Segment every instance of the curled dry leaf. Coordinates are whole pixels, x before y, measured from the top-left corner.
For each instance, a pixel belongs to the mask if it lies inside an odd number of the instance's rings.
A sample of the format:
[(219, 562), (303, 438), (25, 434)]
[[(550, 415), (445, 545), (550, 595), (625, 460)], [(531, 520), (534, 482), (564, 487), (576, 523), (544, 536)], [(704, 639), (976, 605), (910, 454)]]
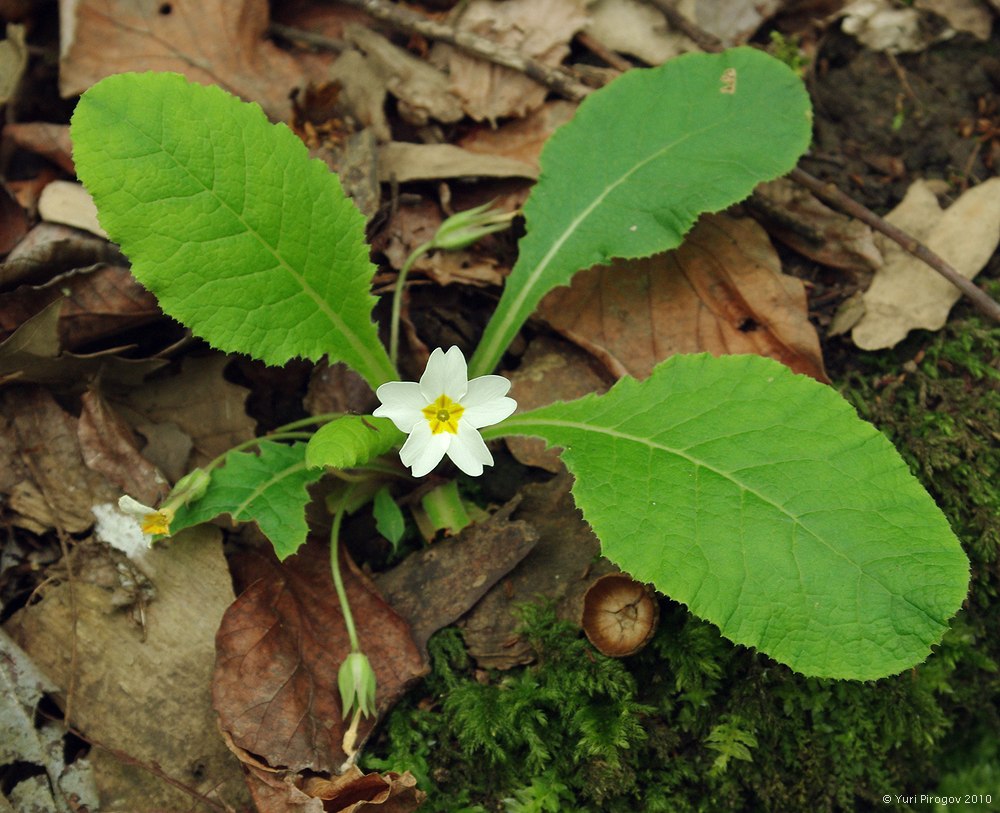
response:
[[(461, 104), (449, 88), (449, 78), (426, 62), (399, 48), (369, 28), (351, 23), (345, 29), (345, 38), (365, 52), (371, 69), (385, 87), (398, 101), (399, 114), (407, 121), (416, 125), (425, 125), (432, 119), (446, 123), (457, 122), (463, 115)], [(335, 75), (344, 75), (335, 68)]]
[(655, 633), (659, 618), (659, 605), (654, 593), (650, 588), (621, 573), (609, 573), (596, 580), (589, 588), (584, 598), (581, 625), (587, 637), (600, 652), (611, 657), (624, 657), (634, 654), (643, 648)]
[(155, 297), (137, 282), (126, 267), (99, 265), (61, 275), (45, 285), (34, 287), (22, 287), (9, 293), (0, 294), (0, 330), (13, 330), (58, 299), (63, 301), (58, 324), (61, 347), (71, 350), (113, 337), (119, 333), (163, 318)]
[[(239, 580), (249, 586), (225, 613), (216, 639), (217, 655), (212, 698), (222, 726), (235, 744), (277, 770), (335, 773), (348, 757), (341, 746), (350, 720), (343, 720), (337, 681), (339, 667), (351, 648), (331, 576), (327, 543), (311, 541), (285, 562), (253, 553), (241, 556), (234, 565)], [(376, 674), (378, 687), (376, 700), (380, 711), (392, 706), (409, 682), (427, 671), (407, 624), (344, 559), (341, 570), (362, 646)], [(358, 740), (362, 743), (375, 723), (368, 718), (359, 725)]]
[[(586, 24), (586, 16), (579, 0), (473, 0), (464, 9), (457, 22), (457, 29), (481, 35), (501, 45), (511, 48), (551, 66), (558, 66), (569, 52), (569, 41)], [(518, 72), (468, 55), (450, 46), (440, 45), (434, 49), (434, 59), (447, 65), (453, 91), (461, 100), (466, 113), (476, 120), (494, 122), (499, 118), (523, 116), (542, 105), (549, 92), (546, 88)]]
[(827, 383), (818, 337), (808, 318), (805, 292), (800, 280), (781, 274), (779, 259), (762, 228), (751, 220), (711, 214), (702, 218), (677, 250), (639, 260), (618, 261), (577, 274), (569, 287), (556, 289), (543, 300), (538, 312), (552, 327), (600, 359), (613, 375), (646, 378), (657, 363), (676, 353), (754, 354), (772, 357), (796, 371)]
[[(755, 192), (775, 207), (774, 211), (782, 213), (780, 218), (767, 213), (762, 216), (771, 235), (803, 255), (823, 265), (855, 272), (868, 272), (876, 270), (882, 266), (882, 256), (875, 244), (872, 228), (860, 221), (834, 211), (821, 202), (809, 191), (787, 179), (779, 179), (758, 186)], [(790, 225), (788, 217), (803, 225), (813, 233), (806, 237)]]
[(69, 227), (50, 223), (40, 223), (31, 230), (0, 266), (0, 289), (6, 289), (18, 284), (37, 284), (47, 282), (60, 273), (87, 267), (104, 262), (114, 264), (123, 262), (117, 247), (105, 240)]

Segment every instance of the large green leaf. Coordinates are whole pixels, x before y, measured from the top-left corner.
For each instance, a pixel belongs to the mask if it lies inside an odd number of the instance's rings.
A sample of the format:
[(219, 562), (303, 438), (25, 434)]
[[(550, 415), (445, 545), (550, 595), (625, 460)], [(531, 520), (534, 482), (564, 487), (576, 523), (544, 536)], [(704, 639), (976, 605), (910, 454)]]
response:
[(308, 532), (305, 510), (310, 498), (306, 487), (320, 479), (323, 470), (308, 468), (305, 461), (306, 443), (287, 445), (266, 441), (259, 443), (259, 453), (229, 452), (223, 466), (213, 472), (207, 491), (198, 501), (179, 510), (171, 525), (171, 532), (175, 533), (187, 527), (211, 520), (223, 514), (229, 514), (235, 522), (254, 521), (271, 542), (279, 559), (284, 559), (295, 552), (306, 540)]
[(335, 175), (320, 161), (309, 160), (305, 146), (283, 125), (271, 125), (257, 105), (242, 102), (218, 88), (194, 85), (175, 73), (118, 74), (102, 80), (83, 95), (73, 116), (71, 128), (77, 173), (96, 201), (102, 226), (129, 256), (135, 276), (156, 295), (163, 309), (220, 350), (249, 353), (273, 365), (300, 356), (315, 360), (323, 355), (349, 363), (374, 386), (397, 377), (370, 318), (374, 300), (369, 291), (373, 270), (364, 239), (364, 218), (343, 193)]
[(756, 184), (788, 172), (810, 143), (811, 109), (802, 81), (785, 64), (751, 48), (738, 48), (719, 54), (688, 54), (653, 69), (630, 71), (582, 102), (574, 118), (551, 137), (540, 156), (542, 173), (524, 208), (527, 232), (520, 242), (518, 260), (507, 279), (502, 299), (470, 364), (470, 376), (490, 373), (522, 324), (549, 290), (568, 283), (575, 272), (618, 258), (643, 257), (676, 247), (701, 213), (718, 211), (748, 196)]
[(753, 356), (709, 357), (675, 356), (657, 367), (645, 382), (624, 378), (610, 392), (515, 415), (497, 427), (483, 430), (484, 437), (524, 433), (563, 447), (563, 460), (576, 477), (574, 496), (610, 560), (717, 625), (733, 641), (755, 647), (806, 675), (869, 679), (896, 673), (923, 660), (963, 601), (968, 583), (968, 563), (945, 518), (885, 437), (861, 419), (836, 392), (769, 359)]

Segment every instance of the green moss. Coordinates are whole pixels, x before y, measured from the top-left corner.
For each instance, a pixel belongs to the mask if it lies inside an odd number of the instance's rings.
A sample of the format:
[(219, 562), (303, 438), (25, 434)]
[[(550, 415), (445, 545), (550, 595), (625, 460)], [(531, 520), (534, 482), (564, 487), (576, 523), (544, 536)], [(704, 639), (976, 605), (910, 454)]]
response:
[(973, 571), (970, 600), (927, 663), (900, 675), (871, 683), (808, 679), (722, 638), (714, 627), (691, 617), (681, 605), (663, 601), (660, 630), (646, 651), (620, 662), (597, 654), (573, 627), (557, 621), (547, 608), (527, 608), (523, 625), (539, 656), (536, 665), (500, 673), (476, 671), (468, 660), (457, 630), (444, 630), (430, 642), (434, 669), (423, 686), (393, 712), (365, 764), (370, 768), (411, 769), (429, 794), (428, 811), (731, 811), (931, 810), (930, 806), (882, 804), (883, 794), (997, 793), (1000, 716), (1000, 635), (1000, 556), (1000, 329), (968, 316), (935, 335), (919, 335), (893, 353), (865, 354), (849, 349), (850, 368), (838, 377), (844, 395), (891, 438), (944, 510), (969, 553)]

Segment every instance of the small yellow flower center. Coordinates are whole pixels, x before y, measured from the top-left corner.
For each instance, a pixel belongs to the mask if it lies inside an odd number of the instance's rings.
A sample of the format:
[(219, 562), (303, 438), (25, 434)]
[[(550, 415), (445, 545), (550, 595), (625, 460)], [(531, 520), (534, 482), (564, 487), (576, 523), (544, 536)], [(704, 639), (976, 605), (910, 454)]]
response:
[(433, 435), (439, 434), (443, 432), (448, 432), (456, 435), (458, 431), (458, 422), (465, 409), (461, 405), (452, 401), (447, 395), (443, 394), (438, 398), (421, 410), (430, 426)]
[(173, 518), (174, 511), (166, 509), (162, 509), (145, 515), (140, 522), (140, 526), (143, 533), (151, 535), (166, 535), (170, 533), (170, 524)]

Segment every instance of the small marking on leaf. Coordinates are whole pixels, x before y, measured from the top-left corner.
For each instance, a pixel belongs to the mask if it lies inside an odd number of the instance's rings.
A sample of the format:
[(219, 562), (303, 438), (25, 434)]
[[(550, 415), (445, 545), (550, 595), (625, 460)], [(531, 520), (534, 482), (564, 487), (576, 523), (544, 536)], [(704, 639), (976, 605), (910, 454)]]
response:
[(720, 78), (722, 85), (719, 92), (726, 94), (735, 94), (736, 90), (736, 81), (737, 73), (735, 68), (727, 68), (722, 74)]
[(629, 227), (630, 232), (636, 232), (638, 227), (636, 226), (638, 225), (633, 225)]

